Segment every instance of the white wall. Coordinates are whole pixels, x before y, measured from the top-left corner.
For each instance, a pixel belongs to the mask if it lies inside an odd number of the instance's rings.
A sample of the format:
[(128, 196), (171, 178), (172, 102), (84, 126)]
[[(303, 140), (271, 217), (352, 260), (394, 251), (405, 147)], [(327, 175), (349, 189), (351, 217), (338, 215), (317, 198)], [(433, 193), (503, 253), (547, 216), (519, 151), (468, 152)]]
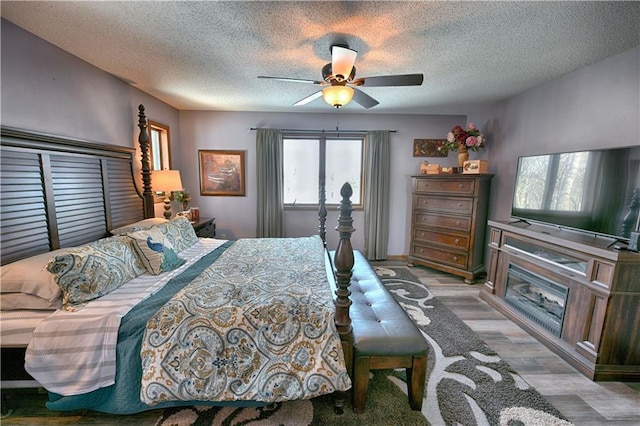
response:
[[(295, 113), (290, 114), (282, 113), (180, 111), (181, 144), (183, 160), (182, 176), (184, 185), (192, 194), (192, 205), (200, 206), (201, 216), (216, 217), (218, 234), (229, 238), (254, 237), (256, 230), (257, 207), (255, 141), (256, 133), (249, 128), (322, 129), (335, 130), (337, 121), (341, 130), (398, 130), (391, 137), (391, 167), (392, 173), (390, 202), (391, 206), (389, 248), (389, 255), (408, 254), (411, 213), (411, 175), (418, 173), (420, 164), (425, 158), (413, 157), (413, 139), (443, 138), (454, 125), (467, 122), (464, 116), (349, 114), (338, 114), (334, 112), (323, 114)], [(246, 197), (199, 196), (198, 149), (229, 149), (246, 151)], [(285, 232), (287, 236), (308, 235), (317, 231), (317, 215), (314, 211), (296, 212), (287, 211), (285, 215)], [(355, 232), (353, 240), (354, 247), (362, 250), (364, 246), (363, 226), (364, 218), (361, 210), (353, 213)], [(337, 215), (330, 212), (327, 221), (329, 245), (337, 244), (337, 234), (333, 229), (337, 224)], [(452, 155), (446, 158), (428, 158), (429, 161), (452, 165), (456, 161)]]
[[(138, 105), (143, 104), (146, 108), (147, 117), (169, 126), (171, 130), (172, 158), (174, 166), (180, 167), (181, 161), (179, 117), (176, 109), (143, 92), (3, 19), (1, 23), (1, 100), (0, 105), (1, 125), (95, 142), (137, 148), (138, 130), (137, 124)], [(161, 214), (163, 208), (159, 204), (155, 210)]]
[(489, 142), (484, 153), (490, 164), (490, 171), (496, 174), (492, 183), (492, 192), (489, 218), (497, 220), (509, 219), (518, 156), (535, 154), (582, 150), (595, 148), (631, 146), (640, 144), (640, 46), (580, 69), (495, 105), (471, 112), (468, 118), (486, 130)]

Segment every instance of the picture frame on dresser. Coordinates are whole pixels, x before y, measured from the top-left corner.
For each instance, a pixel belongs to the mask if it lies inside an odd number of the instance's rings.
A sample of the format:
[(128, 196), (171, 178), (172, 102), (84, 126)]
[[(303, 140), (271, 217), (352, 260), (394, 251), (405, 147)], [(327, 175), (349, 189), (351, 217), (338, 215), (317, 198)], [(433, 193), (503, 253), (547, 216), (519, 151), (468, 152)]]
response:
[(198, 150), (199, 162), (200, 188), (200, 194), (206, 196), (245, 196), (245, 151), (223, 150)]

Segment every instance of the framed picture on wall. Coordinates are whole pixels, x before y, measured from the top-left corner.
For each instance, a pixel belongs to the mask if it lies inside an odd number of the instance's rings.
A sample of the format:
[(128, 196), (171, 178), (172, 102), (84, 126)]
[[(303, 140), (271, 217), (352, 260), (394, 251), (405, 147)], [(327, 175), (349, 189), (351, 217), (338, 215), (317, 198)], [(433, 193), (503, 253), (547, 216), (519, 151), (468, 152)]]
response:
[(446, 157), (447, 155), (438, 150), (439, 143), (443, 143), (445, 141), (441, 139), (414, 139), (413, 150), (413, 157)]
[(245, 196), (245, 151), (217, 150), (199, 150), (200, 194), (208, 196)]

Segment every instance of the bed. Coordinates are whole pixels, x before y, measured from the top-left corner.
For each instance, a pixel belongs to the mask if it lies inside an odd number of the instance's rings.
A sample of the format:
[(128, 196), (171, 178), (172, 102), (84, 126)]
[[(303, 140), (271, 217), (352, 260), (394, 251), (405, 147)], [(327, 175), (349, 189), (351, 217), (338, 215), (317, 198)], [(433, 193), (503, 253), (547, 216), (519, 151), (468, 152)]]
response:
[(55, 410), (89, 409), (121, 415), (168, 406), (202, 404), (263, 405), (276, 401), (306, 399), (329, 393), (335, 394), (336, 412), (341, 412), (345, 392), (351, 387), (352, 333), (349, 315), (349, 285), (353, 263), (350, 186), (343, 186), (338, 231), (341, 237), (334, 258), (329, 258), (325, 240), (326, 205), (320, 195), (319, 235), (302, 238), (220, 240), (197, 237), (185, 217), (165, 222), (154, 217), (146, 117), (143, 105), (138, 110), (140, 177), (135, 177), (136, 150), (2, 127), (2, 214), (0, 218), (3, 278), (2, 305), (12, 307), (1, 311), (2, 388), (40, 386), (49, 390), (48, 408)]

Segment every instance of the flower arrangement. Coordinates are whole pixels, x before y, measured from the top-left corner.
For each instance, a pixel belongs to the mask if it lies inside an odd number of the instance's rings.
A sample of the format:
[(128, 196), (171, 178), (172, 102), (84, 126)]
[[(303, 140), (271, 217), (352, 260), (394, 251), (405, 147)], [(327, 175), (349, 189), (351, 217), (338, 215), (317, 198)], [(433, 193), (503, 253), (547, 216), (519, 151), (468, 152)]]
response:
[(173, 192), (173, 199), (181, 203), (182, 205), (183, 210), (186, 210), (191, 199), (188, 191), (182, 190), (184, 191), (177, 191)]
[(448, 133), (446, 141), (439, 142), (438, 150), (446, 155), (449, 151), (458, 151), (465, 152), (468, 150), (477, 151), (485, 146), (485, 139), (480, 130), (476, 128), (474, 123), (470, 122), (465, 129), (458, 125), (456, 126)]

